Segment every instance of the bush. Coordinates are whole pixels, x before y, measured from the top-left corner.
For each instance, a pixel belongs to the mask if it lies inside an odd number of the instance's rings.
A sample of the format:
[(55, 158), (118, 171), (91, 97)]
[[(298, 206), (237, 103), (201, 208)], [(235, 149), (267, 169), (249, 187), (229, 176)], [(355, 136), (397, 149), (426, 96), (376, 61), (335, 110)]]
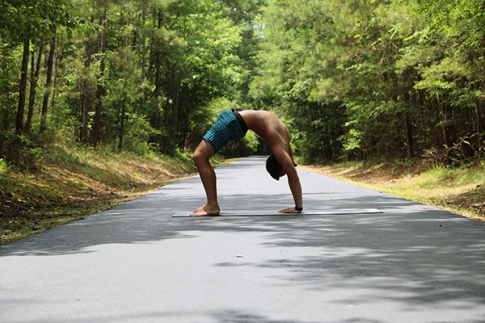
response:
[(28, 170), (37, 170), (40, 166), (39, 162), (42, 158), (42, 148), (36, 145), (26, 137), (22, 135), (18, 135), (11, 131), (0, 131), (0, 157), (5, 163), (9, 163), (23, 171)]
[(143, 156), (148, 154), (152, 149), (151, 145), (149, 142), (150, 136), (158, 134), (159, 132), (152, 128), (149, 122), (146, 117), (136, 114), (132, 114), (128, 116), (126, 123), (126, 132), (123, 139), (123, 150), (133, 152), (138, 155)]
[(7, 161), (2, 158), (0, 158), (0, 173), (7, 173), (10, 169), (10, 165)]

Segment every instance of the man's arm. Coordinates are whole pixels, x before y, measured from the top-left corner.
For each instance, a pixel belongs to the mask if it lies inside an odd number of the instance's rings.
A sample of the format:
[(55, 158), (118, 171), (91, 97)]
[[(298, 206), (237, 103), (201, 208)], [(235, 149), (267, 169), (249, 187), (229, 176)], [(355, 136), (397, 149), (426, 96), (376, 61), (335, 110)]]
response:
[[(279, 212), (284, 213), (300, 213), (303, 207), (302, 194), (302, 190), (301, 185), (297, 171), (293, 160), (285, 150), (281, 148), (273, 150), (273, 153), (275, 157), (281, 165), (288, 178), (288, 183), (294, 199), (295, 204), (295, 208), (286, 208), (279, 211)], [(301, 209), (297, 210), (296, 208)]]
[(289, 155), (291, 159), (294, 166), (295, 167), (298, 165), (295, 163), (292, 150), (291, 145), (289, 147)]
[(284, 213), (299, 213), (301, 212), (303, 208), (302, 195), (302, 191), (300, 181), (296, 170), (293, 165), (293, 170), (294, 174), (292, 176), (291, 173), (287, 173), (288, 179), (288, 183), (290, 187), (294, 200), (295, 204), (295, 208), (287, 208), (279, 211), (279, 212)]

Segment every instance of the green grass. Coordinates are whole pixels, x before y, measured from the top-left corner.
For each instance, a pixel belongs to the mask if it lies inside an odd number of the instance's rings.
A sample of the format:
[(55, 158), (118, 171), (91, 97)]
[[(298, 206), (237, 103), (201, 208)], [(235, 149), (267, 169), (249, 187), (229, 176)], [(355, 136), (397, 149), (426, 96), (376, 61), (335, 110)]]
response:
[[(81, 147), (52, 146), (45, 149), (42, 164), (36, 173), (18, 173), (6, 161), (0, 160), (0, 245), (11, 242), (35, 233), (82, 218), (94, 213), (105, 210), (122, 202), (133, 199), (176, 180), (192, 175), (196, 172), (192, 159), (189, 155), (163, 156), (152, 154), (141, 156), (126, 152), (116, 154), (105, 148), (94, 150)], [(311, 170), (418, 202), (436, 206), (481, 221), (485, 221), (485, 164), (453, 169), (408, 163), (393, 163), (369, 164), (347, 162), (328, 166), (298, 166)], [(224, 165), (232, 162), (217, 156), (210, 161), (215, 165)]]
[(129, 152), (113, 153), (108, 149), (102, 147), (96, 150), (75, 146), (55, 146), (45, 148), (42, 162), (37, 173), (18, 173), (5, 162), (0, 161), (0, 245), (14, 241), (27, 236), (89, 215), (107, 209), (124, 201), (133, 199), (167, 184), (195, 173), (195, 167), (189, 155), (179, 153), (175, 156), (161, 156), (154, 154), (139, 156)]
[(385, 163), (370, 165), (365, 165), (361, 163), (343, 163), (329, 166), (306, 166), (309, 170), (318, 172), (350, 182), (377, 190), (414, 201), (438, 207), (476, 220), (485, 222), (485, 163), (459, 168), (451, 168), (409, 163)]

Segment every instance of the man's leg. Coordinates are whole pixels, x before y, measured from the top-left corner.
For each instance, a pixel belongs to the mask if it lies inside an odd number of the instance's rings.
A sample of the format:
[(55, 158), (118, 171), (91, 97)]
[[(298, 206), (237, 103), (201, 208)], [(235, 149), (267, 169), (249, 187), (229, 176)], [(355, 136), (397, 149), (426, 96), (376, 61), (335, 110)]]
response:
[(193, 159), (199, 172), (201, 180), (207, 196), (207, 203), (203, 206), (195, 210), (191, 214), (191, 216), (219, 215), (220, 209), (217, 200), (216, 175), (210, 163), (209, 159), (214, 155), (214, 150), (213, 146), (203, 139), (194, 153)]

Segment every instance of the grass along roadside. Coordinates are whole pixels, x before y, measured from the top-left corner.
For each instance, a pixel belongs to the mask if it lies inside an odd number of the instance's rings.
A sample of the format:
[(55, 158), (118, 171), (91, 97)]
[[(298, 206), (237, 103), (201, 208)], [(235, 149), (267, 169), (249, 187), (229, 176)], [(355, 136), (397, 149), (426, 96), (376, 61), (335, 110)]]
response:
[(3, 163), (0, 172), (0, 246), (38, 232), (102, 211), (126, 201), (134, 199), (169, 183), (194, 174), (196, 170), (190, 157), (181, 154), (175, 157), (161, 156), (140, 156), (125, 152), (116, 154), (104, 149), (96, 150), (76, 147), (52, 146), (44, 149), (44, 156), (38, 171), (29, 174), (12, 171)]
[(364, 165), (360, 163), (342, 163), (331, 165), (302, 165), (297, 167), (310, 171), (319, 173), (390, 194), (417, 202), (441, 208), (481, 222), (485, 222), (485, 163), (471, 167), (450, 169), (444, 167), (434, 167), (427, 165), (382, 163), (374, 165)]
[[(8, 243), (50, 228), (70, 222), (107, 209), (126, 201), (131, 200), (172, 182), (195, 174), (196, 170), (190, 156), (180, 155), (175, 157), (159, 156), (139, 156), (129, 153), (116, 154), (102, 149), (96, 150), (74, 147), (52, 146), (45, 149), (44, 156), (40, 169), (33, 174), (21, 173), (10, 170), (7, 164), (0, 160), (0, 245)], [(331, 165), (299, 165), (298, 168), (323, 174), (421, 203), (435, 206), (485, 223), (485, 164), (467, 168), (453, 169), (406, 164), (402, 165), (386, 163), (368, 166), (357, 163), (344, 163)], [(224, 165), (234, 160), (212, 159), (213, 165)]]

